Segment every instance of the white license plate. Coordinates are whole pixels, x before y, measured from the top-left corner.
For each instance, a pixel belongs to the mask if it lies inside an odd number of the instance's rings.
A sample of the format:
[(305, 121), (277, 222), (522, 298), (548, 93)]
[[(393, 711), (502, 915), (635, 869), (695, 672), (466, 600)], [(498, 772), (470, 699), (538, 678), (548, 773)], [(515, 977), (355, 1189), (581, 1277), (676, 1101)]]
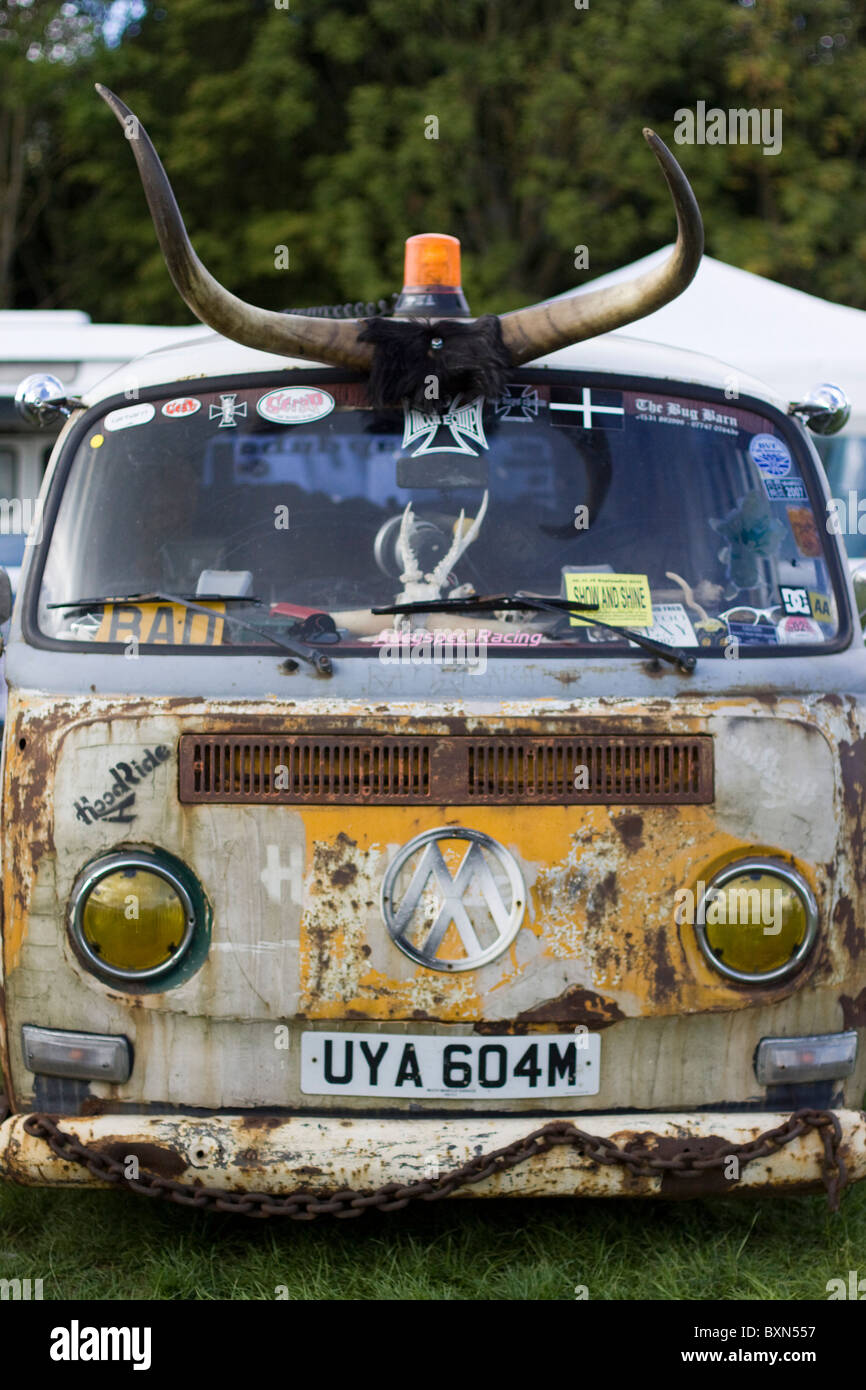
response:
[(600, 1084), (600, 1035), (585, 1033), (490, 1038), (307, 1031), (301, 1037), (301, 1091), (310, 1095), (341, 1094), (361, 1096), (501, 1099), (596, 1095)]

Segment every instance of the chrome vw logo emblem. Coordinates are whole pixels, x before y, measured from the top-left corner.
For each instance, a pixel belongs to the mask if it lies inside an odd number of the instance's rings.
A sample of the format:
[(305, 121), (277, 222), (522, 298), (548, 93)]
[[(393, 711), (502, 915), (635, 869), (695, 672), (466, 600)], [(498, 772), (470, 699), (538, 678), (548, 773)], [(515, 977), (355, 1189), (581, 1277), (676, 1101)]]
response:
[[(437, 971), (463, 971), (477, 968), (501, 955), (516, 937), (525, 912), (526, 896), (522, 875), (514, 856), (491, 837), (470, 829), (445, 827), (427, 831), (406, 843), (389, 866), (382, 885), (381, 906), (386, 925), (397, 946), (415, 962)], [(469, 842), (453, 877), (442, 849), (451, 842)]]

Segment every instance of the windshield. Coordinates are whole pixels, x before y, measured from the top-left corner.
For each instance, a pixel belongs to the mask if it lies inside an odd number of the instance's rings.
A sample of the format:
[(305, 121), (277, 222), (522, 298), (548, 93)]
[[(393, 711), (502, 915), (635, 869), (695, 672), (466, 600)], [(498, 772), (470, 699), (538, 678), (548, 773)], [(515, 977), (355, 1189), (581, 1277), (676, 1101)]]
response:
[[(477, 641), (494, 657), (537, 649), (565, 658), (607, 645), (611, 655), (644, 656), (625, 636), (569, 614), (546, 611), (378, 615), (371, 610), (399, 602), (434, 604), (442, 598), (527, 593), (595, 605), (587, 615), (616, 628), (630, 627), (658, 640), (720, 654), (733, 643), (777, 651), (790, 644), (827, 645), (839, 630), (824, 527), (817, 524), (798, 461), (775, 420), (731, 402), (678, 395), (661, 385), (626, 391), (572, 373), (523, 374), (496, 403), (456, 398), (441, 416), (412, 409), (371, 410), (362, 384), (273, 382), (171, 394), (109, 409), (79, 431), (41, 580), (37, 620), (44, 635), (73, 642), (138, 644), (173, 651), (205, 646), (228, 651), (266, 646), (268, 633), (332, 643), (331, 653), (363, 657), (392, 642)], [(193, 611), (171, 600), (191, 601), (207, 611)]]

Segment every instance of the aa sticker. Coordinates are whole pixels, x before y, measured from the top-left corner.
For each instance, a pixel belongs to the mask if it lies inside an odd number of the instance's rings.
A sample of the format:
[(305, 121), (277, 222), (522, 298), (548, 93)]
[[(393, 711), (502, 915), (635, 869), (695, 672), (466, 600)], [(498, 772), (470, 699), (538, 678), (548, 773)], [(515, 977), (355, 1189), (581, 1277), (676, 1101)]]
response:
[(209, 615), (191, 611), (178, 605), (153, 603), (121, 603), (106, 605), (95, 639), (97, 642), (172, 645), (217, 646), (222, 642), (224, 624), (220, 615), (225, 612), (225, 604), (204, 602), (200, 605), (211, 610)]
[(820, 624), (832, 624), (833, 620), (831, 608), (831, 602), (829, 596), (821, 592), (809, 591), (808, 595), (811, 606), (811, 614)]
[[(654, 622), (648, 576), (639, 574), (596, 573), (566, 571), (564, 576), (567, 599), (577, 602), (598, 605), (596, 612), (587, 614), (587, 619), (595, 618), (615, 626), (650, 627)], [(570, 625), (584, 627), (586, 623), (572, 616)]]

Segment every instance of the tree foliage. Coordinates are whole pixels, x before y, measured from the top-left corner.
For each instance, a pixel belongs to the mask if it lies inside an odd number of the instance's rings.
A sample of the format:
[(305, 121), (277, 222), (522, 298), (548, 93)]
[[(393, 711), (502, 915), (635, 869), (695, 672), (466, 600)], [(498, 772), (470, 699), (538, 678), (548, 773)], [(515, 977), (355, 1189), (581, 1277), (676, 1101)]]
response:
[[(0, 304), (84, 307), (97, 319), (185, 322), (190, 316), (168, 280), (124, 133), (92, 89), (95, 79), (113, 88), (142, 119), (163, 159), (199, 255), (233, 292), (270, 308), (376, 298), (399, 287), (404, 237), (423, 230), (449, 230), (464, 243), (464, 282), (474, 311), (502, 310), (566, 289), (673, 239), (668, 192), (640, 130), (649, 124), (673, 147), (691, 179), (703, 211), (710, 254), (827, 298), (866, 307), (866, 10), (855, 0), (592, 0), (582, 10), (568, 0), (413, 0), (218, 0), (166, 0), (148, 7), (113, 47), (100, 34), (107, 5), (0, 0), (0, 210), (11, 200), (15, 113), (25, 106), (25, 177), (13, 215), (19, 230)], [(675, 113), (700, 101), (708, 107), (781, 109), (784, 143), (775, 157), (755, 145), (674, 145)], [(44, 46), (45, 26), (60, 19), (77, 37), (59, 57)], [(588, 246), (589, 267), (575, 270), (575, 247)]]

